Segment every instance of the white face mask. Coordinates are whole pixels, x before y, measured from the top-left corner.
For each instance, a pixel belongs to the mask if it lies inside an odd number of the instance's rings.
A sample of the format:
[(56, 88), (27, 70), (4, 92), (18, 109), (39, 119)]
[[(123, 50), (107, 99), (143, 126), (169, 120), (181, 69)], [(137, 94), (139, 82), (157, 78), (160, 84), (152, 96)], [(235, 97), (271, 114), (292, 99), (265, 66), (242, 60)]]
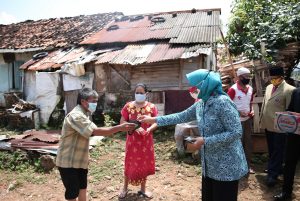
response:
[(92, 113), (94, 113), (95, 112), (97, 107), (97, 103), (88, 103), (88, 110)]
[(144, 102), (146, 99), (146, 94), (135, 94), (135, 101), (138, 102)]

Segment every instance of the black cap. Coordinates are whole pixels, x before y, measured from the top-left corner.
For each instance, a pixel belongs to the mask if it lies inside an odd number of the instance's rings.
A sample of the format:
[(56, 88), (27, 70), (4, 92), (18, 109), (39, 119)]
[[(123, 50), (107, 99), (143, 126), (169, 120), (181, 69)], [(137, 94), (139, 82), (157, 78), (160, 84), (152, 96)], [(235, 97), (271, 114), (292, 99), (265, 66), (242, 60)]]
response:
[(274, 66), (276, 67), (271, 67), (269, 70), (270, 76), (284, 76), (284, 71), (282, 67)]

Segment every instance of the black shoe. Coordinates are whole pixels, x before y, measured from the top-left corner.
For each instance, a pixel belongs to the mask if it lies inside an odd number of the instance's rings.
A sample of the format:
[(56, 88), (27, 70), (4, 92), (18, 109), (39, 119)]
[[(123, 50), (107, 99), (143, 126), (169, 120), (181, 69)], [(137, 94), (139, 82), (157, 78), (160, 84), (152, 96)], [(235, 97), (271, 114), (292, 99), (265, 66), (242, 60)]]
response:
[(283, 201), (291, 199), (291, 194), (286, 193), (284, 192), (283, 192), (279, 194), (274, 196), (274, 200), (277, 201)]
[(268, 177), (266, 183), (267, 186), (270, 187), (276, 186), (275, 185), (277, 182), (277, 180), (271, 177)]

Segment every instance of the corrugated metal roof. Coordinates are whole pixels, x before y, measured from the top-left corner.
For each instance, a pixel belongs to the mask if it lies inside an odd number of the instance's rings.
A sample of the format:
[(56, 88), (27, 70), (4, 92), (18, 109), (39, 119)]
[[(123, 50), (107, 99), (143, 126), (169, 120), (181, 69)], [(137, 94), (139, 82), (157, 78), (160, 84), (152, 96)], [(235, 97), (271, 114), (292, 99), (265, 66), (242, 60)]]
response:
[[(163, 14), (153, 15), (148, 14), (142, 17), (145, 18), (134, 21), (129, 20), (123, 21), (116, 21), (109, 24), (109, 26), (88, 38), (81, 43), (82, 44), (120, 43), (125, 43), (143, 41), (156, 39), (165, 40), (163, 41), (170, 40), (170, 43), (183, 43), (187, 44), (194, 43), (214, 43), (220, 35), (219, 26), (221, 25), (220, 16), (220, 10), (213, 10), (209, 11), (205, 10), (206, 11), (198, 11), (194, 13), (190, 12), (176, 12)], [(152, 20), (160, 18), (164, 22), (152, 22)], [(108, 30), (109, 27), (115, 27), (112, 30)]]
[(207, 26), (204, 26), (200, 27), (189, 27), (181, 28), (180, 34), (178, 34), (178, 36), (171, 39), (170, 42), (171, 43), (181, 43), (185, 44), (187, 40), (190, 43), (215, 43), (217, 39), (220, 35), (219, 32), (219, 28), (215, 26), (210, 26), (212, 27)]
[(60, 50), (54, 51), (50, 53), (45, 57), (41, 59), (37, 60), (32, 59), (27, 62), (20, 67), (20, 69), (35, 70), (44, 70), (50, 68), (60, 68), (65, 63), (69, 62), (76, 61), (87, 55), (90, 51), (91, 50), (87, 50), (82, 47), (78, 48), (66, 50)]
[(149, 63), (162, 61), (183, 58), (188, 58), (197, 56), (200, 54), (210, 54), (211, 48), (207, 46), (200, 45), (188, 46), (174, 46), (170, 44), (166, 43), (147, 43), (149, 44), (137, 45), (127, 45), (124, 49), (105, 53), (96, 58), (96, 64), (108, 63), (113, 64), (125, 64), (136, 65), (144, 63)]

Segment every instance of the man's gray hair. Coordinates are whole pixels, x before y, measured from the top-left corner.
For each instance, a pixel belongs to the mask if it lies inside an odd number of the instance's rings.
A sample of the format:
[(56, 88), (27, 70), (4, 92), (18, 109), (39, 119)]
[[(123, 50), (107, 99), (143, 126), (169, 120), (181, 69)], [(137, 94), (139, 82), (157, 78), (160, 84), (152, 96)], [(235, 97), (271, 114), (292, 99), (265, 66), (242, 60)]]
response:
[(82, 99), (85, 100), (89, 99), (90, 97), (97, 98), (99, 97), (98, 93), (94, 90), (90, 88), (84, 88), (82, 89), (81, 89), (78, 95), (77, 104), (81, 104), (81, 101)]

